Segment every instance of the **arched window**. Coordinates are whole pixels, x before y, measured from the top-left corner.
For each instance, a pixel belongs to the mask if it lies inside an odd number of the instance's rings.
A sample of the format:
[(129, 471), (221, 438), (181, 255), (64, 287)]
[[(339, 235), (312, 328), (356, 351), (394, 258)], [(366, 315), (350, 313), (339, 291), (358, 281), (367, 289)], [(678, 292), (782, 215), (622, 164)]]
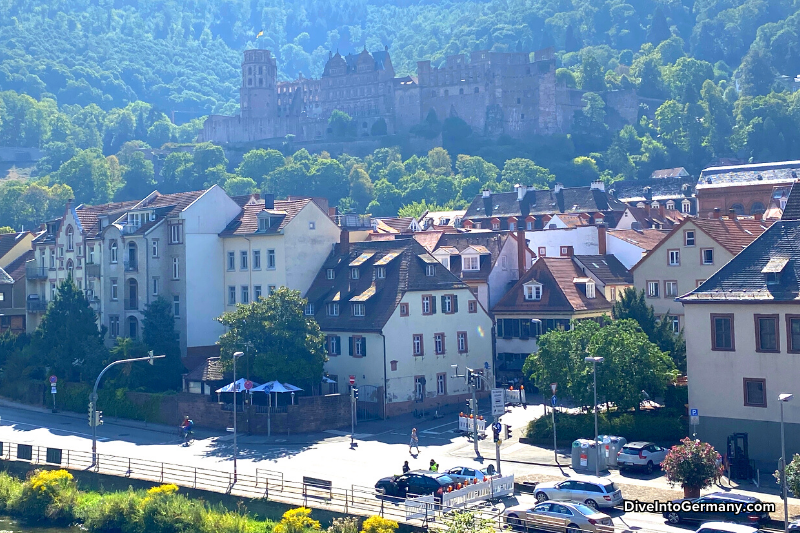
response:
[(138, 321), (136, 317), (132, 316), (128, 318), (128, 336), (133, 339), (137, 338), (138, 334)]
[(732, 208), (736, 214), (737, 215), (742, 216), (746, 213), (745, 212), (743, 205), (736, 203), (731, 206), (731, 210)]
[(674, 201), (670, 200), (666, 202), (666, 209), (670, 210), (674, 210), (675, 209), (675, 205)]
[(74, 248), (74, 231), (72, 226), (70, 225), (71, 226), (67, 226), (66, 234), (67, 238), (67, 250), (71, 252)]
[(112, 240), (110, 244), (110, 262), (113, 263), (117, 263), (118, 261), (118, 247), (117, 242), (116, 240)]
[(682, 212), (688, 214), (691, 212), (691, 203), (688, 199), (684, 199), (681, 204), (682, 208)]
[(127, 247), (126, 270), (137, 270), (137, 245), (133, 242), (129, 242)]
[(751, 205), (750, 212), (751, 215), (762, 214), (765, 212), (765, 208), (763, 204), (760, 202), (755, 202)]
[(134, 310), (138, 309), (138, 283), (136, 279), (129, 279), (128, 282), (126, 302), (126, 306), (125, 306), (127, 310)]
[(67, 270), (67, 275), (69, 278), (73, 278), (74, 268), (74, 264), (73, 262), (70, 258), (67, 262), (66, 266)]
[(248, 75), (251, 75), (252, 73), (252, 67), (250, 66), (249, 65), (247, 71)]

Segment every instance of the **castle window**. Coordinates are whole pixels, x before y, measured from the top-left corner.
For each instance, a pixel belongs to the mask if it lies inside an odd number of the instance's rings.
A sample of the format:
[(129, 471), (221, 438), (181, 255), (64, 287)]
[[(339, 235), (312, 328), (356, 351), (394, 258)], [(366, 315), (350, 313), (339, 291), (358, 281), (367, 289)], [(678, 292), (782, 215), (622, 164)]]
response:
[(464, 93), (464, 89), (462, 88), (459, 89), (459, 94), (463, 95)]
[(260, 75), (263, 74), (263, 66), (259, 66), (258, 70), (258, 74)]
[(263, 86), (263, 78), (259, 78), (258, 80), (258, 84), (259, 86)]
[(520, 104), (521, 103), (521, 99), (519, 98), (517, 98), (516, 101), (517, 104)]
[(252, 73), (252, 67), (250, 66), (249, 65), (247, 71), (248, 75), (251, 75)]
[(479, 93), (479, 88), (477, 87), (474, 88), (474, 93), (477, 94)]
[(252, 78), (248, 78), (248, 83), (247, 81), (248, 86), (252, 86), (253, 85), (253, 81)]

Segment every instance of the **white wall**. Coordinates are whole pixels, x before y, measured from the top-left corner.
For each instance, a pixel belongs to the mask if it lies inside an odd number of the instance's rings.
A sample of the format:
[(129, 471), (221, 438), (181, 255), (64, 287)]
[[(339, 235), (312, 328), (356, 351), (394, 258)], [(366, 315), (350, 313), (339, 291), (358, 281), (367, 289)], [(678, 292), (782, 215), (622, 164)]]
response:
[(607, 253), (613, 255), (629, 270), (642, 259), (645, 250), (633, 244), (616, 237), (611, 233), (607, 231)]
[[(324, 367), (326, 372), (337, 377), (340, 394), (348, 390), (350, 374), (356, 376), (356, 387), (368, 385), (382, 387), (384, 383), (383, 363), (384, 359), (383, 337), (377, 333), (341, 332), (323, 332), (327, 334), (339, 335), (341, 342), (341, 355), (335, 356), (330, 356)], [(358, 335), (366, 338), (367, 347), (366, 357), (354, 357), (349, 355), (349, 336)]]
[(526, 238), (529, 242), (529, 247), (535, 254), (539, 255), (539, 247), (546, 247), (546, 257), (560, 257), (560, 246), (573, 246), (575, 255), (594, 255), (599, 254), (598, 235), (598, 228), (594, 226), (578, 226), (580, 227), (546, 230), (526, 231)]
[[(514, 282), (518, 281), (520, 276), (519, 272), (517, 255), (518, 247), (517, 240), (509, 236), (505, 243), (501, 249), (497, 260), (493, 269), (490, 273), (488, 279), (489, 292), (488, 297), (488, 302), (484, 299), (480, 299), (481, 303), (488, 309), (492, 309), (497, 302), (503, 297)], [(529, 269), (531, 265), (531, 255), (526, 249), (526, 259), (525, 270)], [(502, 261), (505, 259), (505, 267)]]

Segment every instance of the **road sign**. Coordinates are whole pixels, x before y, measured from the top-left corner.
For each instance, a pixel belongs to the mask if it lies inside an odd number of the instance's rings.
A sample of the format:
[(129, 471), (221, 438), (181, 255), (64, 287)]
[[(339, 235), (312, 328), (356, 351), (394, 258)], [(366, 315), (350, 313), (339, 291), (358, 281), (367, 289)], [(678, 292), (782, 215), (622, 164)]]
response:
[(690, 425), (699, 425), (699, 416), (690, 416)]
[(550, 384), (551, 390), (553, 395), (555, 395), (557, 390), (557, 383), (552, 383)]
[(244, 386), (245, 390), (251, 390), (253, 387), (253, 383), (251, 380), (247, 380), (244, 382)]
[(56, 391), (56, 386), (51, 386), (51, 392), (52, 394), (56, 394), (57, 390)]
[(501, 388), (494, 388), (491, 395), (492, 401), (492, 415), (496, 416), (500, 416), (505, 414), (505, 390)]
[(350, 375), (349, 378), (349, 383), (350, 385), (354, 385), (356, 380), (355, 375)]
[(55, 385), (57, 382), (57, 378), (55, 375), (51, 375), (53, 376), (50, 376), (49, 381), (52, 385)]
[(557, 403), (557, 398), (554, 394), (551, 398), (551, 405), (552, 407), (556, 407)]
[(694, 417), (698, 417), (699, 415), (699, 410), (697, 409), (690, 409), (690, 416)]

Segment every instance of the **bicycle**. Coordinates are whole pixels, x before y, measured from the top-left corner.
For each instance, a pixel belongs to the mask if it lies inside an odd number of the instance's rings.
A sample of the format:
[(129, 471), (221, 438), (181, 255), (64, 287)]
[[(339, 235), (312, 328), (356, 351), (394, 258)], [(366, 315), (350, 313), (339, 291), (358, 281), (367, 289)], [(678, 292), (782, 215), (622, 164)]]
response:
[(183, 426), (179, 426), (179, 434), (183, 442), (182, 446), (187, 446), (191, 445), (194, 441), (194, 434), (192, 429), (186, 430)]

